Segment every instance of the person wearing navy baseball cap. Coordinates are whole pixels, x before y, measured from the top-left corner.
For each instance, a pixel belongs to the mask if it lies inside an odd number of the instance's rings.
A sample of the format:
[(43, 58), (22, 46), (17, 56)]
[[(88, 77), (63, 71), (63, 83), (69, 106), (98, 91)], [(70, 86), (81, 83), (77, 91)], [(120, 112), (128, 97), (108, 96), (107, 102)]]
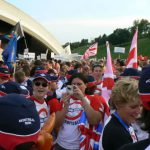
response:
[(49, 84), (50, 80), (48, 75), (41, 73), (43, 74), (36, 74), (34, 77), (33, 82), (32, 80), (33, 90), (33, 95), (29, 98), (32, 100), (33, 100), (36, 106), (36, 108), (39, 114), (41, 126), (42, 127), (48, 118), (49, 117), (50, 107), (49, 109), (45, 101), (45, 98), (47, 94), (49, 88)]
[(49, 71), (47, 70), (42, 66), (37, 66), (35, 69), (35, 73), (43, 73), (45, 74)]
[(33, 102), (18, 94), (9, 94), (0, 98), (0, 124), (0, 149), (5, 150), (29, 150), (31, 147), (32, 146), (36, 144), (38, 137), (40, 129), (40, 123), (39, 116), (36, 110), (35, 104)]
[(138, 80), (140, 77), (140, 71), (138, 69), (132, 68), (127, 68), (122, 72), (124, 73), (121, 73), (119, 78), (128, 77), (130, 77)]
[(60, 103), (57, 97), (58, 97), (57, 93), (58, 94), (57, 90), (58, 88), (58, 81), (59, 77), (57, 76), (49, 76), (50, 81), (49, 90), (47, 94), (46, 101), (48, 105), (50, 108), (50, 113), (56, 112), (61, 109)]
[(143, 106), (141, 117), (141, 123), (143, 124), (142, 129), (146, 131), (149, 135), (149, 137), (148, 138), (133, 144), (128, 144), (123, 146), (120, 150), (150, 150), (150, 65), (145, 66), (142, 70), (142, 71), (139, 82), (139, 95), (142, 102)]
[(2, 84), (9, 81), (10, 77), (10, 73), (8, 69), (9, 68), (0, 67), (0, 84)]

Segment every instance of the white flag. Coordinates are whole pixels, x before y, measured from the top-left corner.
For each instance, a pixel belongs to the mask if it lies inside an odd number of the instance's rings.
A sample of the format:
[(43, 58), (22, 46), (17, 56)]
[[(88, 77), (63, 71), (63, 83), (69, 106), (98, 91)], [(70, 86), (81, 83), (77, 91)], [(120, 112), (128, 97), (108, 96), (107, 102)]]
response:
[(70, 44), (68, 45), (64, 48), (65, 50), (65, 54), (71, 55), (71, 51)]

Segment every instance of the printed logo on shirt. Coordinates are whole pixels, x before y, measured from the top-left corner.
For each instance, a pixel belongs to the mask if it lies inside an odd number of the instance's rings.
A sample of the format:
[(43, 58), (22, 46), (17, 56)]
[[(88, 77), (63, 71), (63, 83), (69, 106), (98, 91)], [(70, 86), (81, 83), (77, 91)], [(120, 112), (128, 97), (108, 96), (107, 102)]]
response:
[(46, 109), (45, 108), (41, 108), (43, 109), (40, 109), (38, 113), (39, 113), (40, 121), (41, 124), (44, 124), (48, 117), (48, 113)]
[(77, 119), (80, 118), (80, 117), (82, 113), (83, 109), (81, 105), (81, 102), (75, 101), (72, 103), (71, 102), (68, 109), (68, 113), (66, 115), (66, 119), (71, 120), (72, 120), (72, 121)]
[(74, 126), (78, 125), (80, 121), (79, 120), (75, 121), (64, 120), (66, 121), (63, 121), (67, 124), (72, 125), (76, 125)]

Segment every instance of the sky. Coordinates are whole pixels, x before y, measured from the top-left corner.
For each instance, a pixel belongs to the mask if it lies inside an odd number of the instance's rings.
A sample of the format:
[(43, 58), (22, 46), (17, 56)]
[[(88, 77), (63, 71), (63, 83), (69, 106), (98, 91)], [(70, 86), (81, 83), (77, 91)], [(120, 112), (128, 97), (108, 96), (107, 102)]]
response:
[(127, 28), (132, 26), (134, 20), (146, 19), (150, 22), (150, 10), (149, 8), (150, 4), (150, 0), (7, 0), (7, 1), (28, 14), (44, 26), (60, 43), (60, 44), (64, 44), (68, 42), (77, 42), (83, 40), (81, 39), (86, 39), (93, 40), (94, 38), (104, 34), (108, 35), (112, 33), (115, 29), (120, 28)]

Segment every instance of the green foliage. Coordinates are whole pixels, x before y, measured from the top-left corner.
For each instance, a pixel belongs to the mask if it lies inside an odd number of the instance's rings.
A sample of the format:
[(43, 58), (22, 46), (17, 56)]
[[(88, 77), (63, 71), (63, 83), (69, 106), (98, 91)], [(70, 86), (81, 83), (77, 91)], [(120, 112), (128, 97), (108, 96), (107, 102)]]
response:
[[(88, 43), (88, 39), (82, 39), (81, 42), (70, 43), (71, 49), (72, 49), (72, 53), (79, 53), (80, 55), (84, 54), (86, 50), (89, 46), (95, 42), (98, 42), (98, 51), (97, 58), (101, 58), (106, 57), (106, 47), (105, 45), (106, 41), (109, 41), (112, 58), (116, 58), (119, 57), (123, 58), (127, 58), (129, 51), (132, 39), (135, 32), (135, 30), (138, 26), (138, 55), (148, 56), (150, 59), (150, 52), (149, 54), (150, 44), (150, 23), (149, 21), (145, 19), (140, 19), (142, 20), (135, 20), (132, 27), (121, 29), (119, 28), (113, 31), (113, 33), (107, 36), (106, 34), (101, 35)], [(114, 53), (114, 47), (125, 47), (125, 54), (122, 54)]]
[[(126, 43), (118, 45), (111, 45), (110, 43), (110, 47), (111, 55), (113, 59), (115, 58), (119, 58), (119, 55), (121, 59), (122, 58), (126, 59), (128, 55), (131, 44), (131, 42), (127, 42), (129, 43)], [(138, 42), (138, 55), (142, 54), (144, 56), (148, 56), (150, 59), (150, 38), (142, 38), (144, 39), (139, 39)], [(98, 53), (96, 57), (97, 57), (97, 59), (101, 58), (106, 57), (106, 46), (104, 45), (98, 45)], [(90, 45), (86, 45), (88, 46), (83, 46), (75, 49), (71, 51), (73, 52), (71, 53), (78, 53), (82, 55)], [(114, 47), (125, 47), (125, 54), (114, 53)]]
[(126, 29), (117, 29), (115, 30), (114, 31), (114, 32), (108, 36), (108, 41), (111, 41), (111, 44), (116, 45), (116, 44), (120, 44), (125, 42), (129, 42), (130, 40), (130, 32)]

